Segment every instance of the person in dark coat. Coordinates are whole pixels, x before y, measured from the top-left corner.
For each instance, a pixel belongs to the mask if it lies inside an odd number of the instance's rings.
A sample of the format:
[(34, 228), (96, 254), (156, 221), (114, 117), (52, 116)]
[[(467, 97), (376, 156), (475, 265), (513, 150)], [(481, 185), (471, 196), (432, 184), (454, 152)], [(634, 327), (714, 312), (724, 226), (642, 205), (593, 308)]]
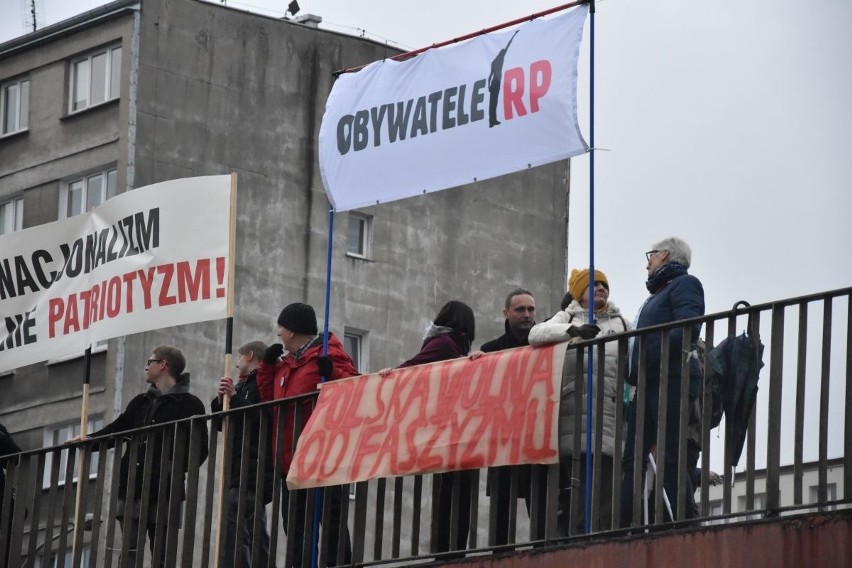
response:
[[(656, 441), (659, 412), (666, 412), (665, 463), (657, 466), (664, 471), (664, 489), (671, 504), (672, 512), (676, 514), (678, 502), (678, 471), (682, 348), (683, 328), (679, 326), (669, 331), (667, 408), (659, 409), (659, 393), (662, 332), (646, 335), (644, 355), (639, 353), (638, 342), (630, 341), (627, 383), (637, 385), (640, 356), (645, 356), (646, 375), (645, 422), (637, 426), (635, 396), (628, 413), (628, 429), (623, 457), (623, 476), (621, 492), (621, 526), (630, 526), (633, 513), (633, 484), (636, 428), (643, 427), (643, 471), (648, 455)], [(687, 272), (691, 262), (691, 251), (686, 242), (675, 236), (656, 243), (646, 254), (648, 278), (646, 285), (650, 295), (640, 309), (634, 327), (639, 329), (701, 316), (705, 313), (704, 293), (701, 281)], [(701, 369), (697, 359), (690, 358), (689, 401), (690, 407), (700, 391)], [(692, 479), (689, 473), (685, 479), (687, 518), (695, 510)], [(691, 326), (689, 353), (695, 350), (700, 331), (700, 323)]]
[[(235, 548), (239, 546), (238, 553), (246, 567), (252, 564), (254, 515), (255, 504), (258, 499), (257, 490), (257, 469), (259, 456), (258, 447), (261, 413), (269, 410), (259, 410), (233, 415), (230, 422), (231, 454), (231, 468), (229, 485), (226, 496), (226, 527), (224, 549), (220, 562), (221, 566), (236, 566)], [(261, 399), (256, 382), (257, 370), (268, 346), (258, 340), (239, 347), (236, 367), (239, 373), (236, 384), (230, 376), (221, 377), (217, 390), (219, 395), (211, 401), (211, 412), (221, 412), (224, 394), (230, 396), (230, 408), (235, 409), (260, 403)], [(272, 456), (268, 444), (263, 450), (264, 459), (262, 504), (271, 503), (274, 472)], [(259, 520), (262, 528), (259, 538), (259, 547), (257, 554), (261, 566), (266, 566), (269, 555), (269, 536), (266, 524), (266, 510), (264, 506), (260, 510)], [(238, 546), (236, 533), (240, 500), (241, 470), (244, 458), (248, 463), (247, 475), (244, 483), (247, 487), (244, 509), (242, 529)], [(247, 452), (243, 455), (243, 431), (246, 422), (251, 430)], [(217, 426), (221, 431), (221, 421), (217, 421)]]
[[(414, 356), (396, 367), (401, 368), (447, 360), (468, 356), (475, 337), (475, 319), (472, 309), (461, 301), (451, 300), (442, 307), (432, 324), (427, 328), (420, 351)], [(470, 525), (471, 499), (472, 485), (476, 479), (476, 471), (465, 471), (436, 474), (433, 478), (433, 499), (437, 499), (437, 513), (432, 519), (431, 536), (432, 552), (445, 552), (451, 550), (450, 526), (453, 486), (457, 474), (460, 484), (458, 494), (458, 523), (455, 550), (467, 549)], [(392, 369), (386, 367), (378, 372), (383, 378), (392, 374)], [(471, 357), (480, 356), (479, 352)]]
[[(515, 288), (506, 297), (503, 310), (505, 332), (502, 336), (482, 344), (480, 350), (486, 353), (515, 348), (529, 345), (528, 337), (531, 329), (535, 324), (535, 301), (531, 292), (522, 288)], [(487, 495), (493, 490), (492, 481), (497, 488), (496, 510), (491, 513), (498, 519), (493, 545), (508, 544), (510, 500), (510, 487), (512, 466), (491, 467)], [(544, 538), (546, 483), (546, 469), (530, 466), (517, 466), (518, 498), (524, 498), (528, 513), (531, 514), (532, 505), (529, 493), (532, 473), (539, 473), (539, 513), (538, 524), (539, 534), (533, 535), (533, 539)]]
[[(16, 454), (22, 451), (12, 438), (7, 429), (0, 423), (0, 457)], [(9, 553), (11, 542), (11, 535), (12, 525), (11, 520), (13, 517), (15, 503), (13, 491), (8, 512), (8, 518), (7, 533), (0, 538), (0, 542), (5, 542), (5, 551), (6, 565), (10, 564)], [(0, 508), (2, 508), (4, 496), (6, 478), (5, 473), (6, 463), (0, 463)]]
[[(186, 365), (183, 353), (175, 347), (162, 346), (153, 349), (145, 365), (146, 381), (150, 386), (147, 392), (135, 396), (115, 421), (87, 437), (79, 435), (65, 442), (72, 443), (82, 440), (206, 414), (204, 403), (189, 392), (191, 376), (183, 371)], [(163, 455), (163, 435), (172, 436), (170, 430), (152, 430), (140, 443), (136, 456), (131, 456), (129, 440), (121, 461), (116, 515), (123, 532), (129, 532), (132, 536), (129, 550), (122, 550), (121, 566), (134, 566), (136, 562), (135, 536), (139, 530), (140, 501), (142, 496), (145, 459), (146, 453), (151, 452), (152, 460), (146, 530), (152, 554), (157, 530), (164, 536), (168, 527), (166, 522), (158, 526), (157, 520), (159, 516), (166, 517), (165, 513), (159, 514), (158, 505), (168, 503), (170, 495), (159, 495), (161, 459), (171, 460), (171, 455)], [(181, 477), (179, 500), (185, 500), (185, 476), (188, 466), (188, 451), (183, 462), (166, 464), (167, 475), (175, 474)], [(206, 459), (208, 452), (208, 436), (206, 428), (202, 426), (199, 447), (201, 458), (199, 465)], [(132, 460), (136, 471), (134, 488), (130, 491), (127, 484)], [(125, 518), (125, 503), (131, 499), (130, 518)], [(162, 555), (153, 565), (165, 565)], [(165, 487), (170, 487), (171, 478), (165, 480)]]
[(521, 288), (516, 288), (507, 295), (503, 311), (505, 333), (496, 339), (483, 343), (480, 350), (486, 353), (529, 345), (528, 338), (530, 330), (535, 324), (535, 300), (530, 292)]

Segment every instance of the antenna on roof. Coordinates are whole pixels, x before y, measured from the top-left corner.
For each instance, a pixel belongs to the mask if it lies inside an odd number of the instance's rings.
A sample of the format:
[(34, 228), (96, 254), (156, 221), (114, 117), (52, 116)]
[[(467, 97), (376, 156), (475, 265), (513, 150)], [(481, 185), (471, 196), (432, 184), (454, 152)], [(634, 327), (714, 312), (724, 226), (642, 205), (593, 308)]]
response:
[(36, 31), (40, 23), (44, 21), (44, 10), (40, 0), (21, 0), (23, 26), (26, 34), (28, 33)]

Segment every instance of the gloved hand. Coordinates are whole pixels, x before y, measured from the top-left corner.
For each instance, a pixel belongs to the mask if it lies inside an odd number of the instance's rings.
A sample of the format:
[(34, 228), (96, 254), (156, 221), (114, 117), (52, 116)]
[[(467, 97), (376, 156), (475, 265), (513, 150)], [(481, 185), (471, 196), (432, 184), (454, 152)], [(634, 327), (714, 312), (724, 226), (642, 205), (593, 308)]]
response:
[(284, 348), (282, 344), (271, 344), (266, 350), (263, 357), (263, 362), (269, 364), (276, 364), (280, 358), (283, 354)]
[(572, 326), (568, 328), (567, 333), (572, 337), (578, 337), (584, 340), (591, 339), (597, 336), (600, 331), (600, 327), (594, 324), (584, 324), (578, 327)]
[(317, 365), (320, 375), (326, 379), (331, 379), (333, 371), (334, 368), (332, 360), (327, 356), (321, 356), (316, 359)]

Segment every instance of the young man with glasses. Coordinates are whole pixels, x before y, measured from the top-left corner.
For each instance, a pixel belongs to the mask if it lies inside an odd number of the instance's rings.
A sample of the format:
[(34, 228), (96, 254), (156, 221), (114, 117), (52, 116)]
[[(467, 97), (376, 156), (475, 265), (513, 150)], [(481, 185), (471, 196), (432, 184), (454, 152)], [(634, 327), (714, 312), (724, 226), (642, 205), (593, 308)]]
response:
[[(121, 566), (134, 566), (136, 562), (136, 545), (140, 527), (140, 514), (144, 511), (141, 502), (146, 454), (151, 453), (151, 462), (145, 528), (153, 556), (155, 535), (159, 533), (164, 544), (168, 528), (166, 507), (159, 509), (158, 504), (167, 505), (171, 498), (185, 501), (184, 482), (188, 466), (189, 450), (184, 449), (182, 463), (167, 463), (165, 470), (169, 476), (163, 484), (167, 491), (171, 484), (171, 473), (181, 476), (179, 495), (159, 495), (161, 460), (170, 462), (178, 444), (190, 445), (189, 428), (183, 425), (182, 436), (176, 436), (176, 428), (153, 429), (141, 434), (137, 452), (131, 452), (130, 436), (117, 441), (127, 441), (121, 462), (116, 517), (125, 535), (130, 537), (128, 547), (122, 546)], [(188, 418), (206, 413), (204, 404), (189, 392), (190, 374), (184, 372), (186, 364), (183, 353), (175, 347), (163, 346), (154, 349), (146, 361), (146, 381), (150, 386), (147, 392), (135, 396), (116, 420), (90, 436), (97, 437)], [(208, 433), (203, 422), (192, 424), (200, 432), (192, 440), (198, 444), (201, 459), (199, 465), (205, 461), (208, 453)], [(128, 481), (132, 465), (135, 470), (135, 481), (133, 491), (128, 493)], [(165, 566), (165, 547), (162, 546), (158, 560), (151, 565)], [(86, 436), (81, 435), (70, 439), (66, 443), (82, 441)]]

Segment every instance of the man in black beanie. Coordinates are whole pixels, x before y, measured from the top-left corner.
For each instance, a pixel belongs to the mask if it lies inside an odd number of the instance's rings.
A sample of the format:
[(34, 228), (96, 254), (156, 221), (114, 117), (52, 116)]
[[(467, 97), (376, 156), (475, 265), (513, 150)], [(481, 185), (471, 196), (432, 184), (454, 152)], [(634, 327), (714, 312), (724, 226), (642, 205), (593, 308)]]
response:
[[(316, 314), (312, 306), (302, 303), (293, 303), (283, 309), (278, 318), (278, 336), (282, 342), (268, 347), (258, 368), (257, 385), (262, 400), (271, 401), (316, 392), (319, 382), (354, 376), (360, 374), (338, 339), (329, 333), (327, 355), (323, 356), (323, 338), (318, 333)], [(277, 406), (274, 411), (273, 432), (278, 432), (278, 421), (283, 420), (283, 448), (280, 458), (276, 459), (282, 471), (282, 492), (281, 509), (283, 525), (286, 533), (292, 498), (295, 518), (301, 521), (306, 515), (307, 490), (289, 492), (284, 481), (291, 465), (295, 443), (294, 436), (297, 404), (301, 404), (299, 432), (303, 429), (312, 411), (313, 399), (305, 398), (298, 402)], [(341, 524), (341, 501), (346, 497), (339, 486), (325, 488), (330, 494), (329, 538), (326, 557), (328, 566), (351, 562), (351, 545), (347, 528), (344, 523), (344, 558), (336, 559)], [(293, 534), (288, 534), (288, 547), (292, 542), (292, 566), (301, 566), (303, 550), (309, 555), (311, 534), (304, 534), (304, 522), (296, 522)]]

